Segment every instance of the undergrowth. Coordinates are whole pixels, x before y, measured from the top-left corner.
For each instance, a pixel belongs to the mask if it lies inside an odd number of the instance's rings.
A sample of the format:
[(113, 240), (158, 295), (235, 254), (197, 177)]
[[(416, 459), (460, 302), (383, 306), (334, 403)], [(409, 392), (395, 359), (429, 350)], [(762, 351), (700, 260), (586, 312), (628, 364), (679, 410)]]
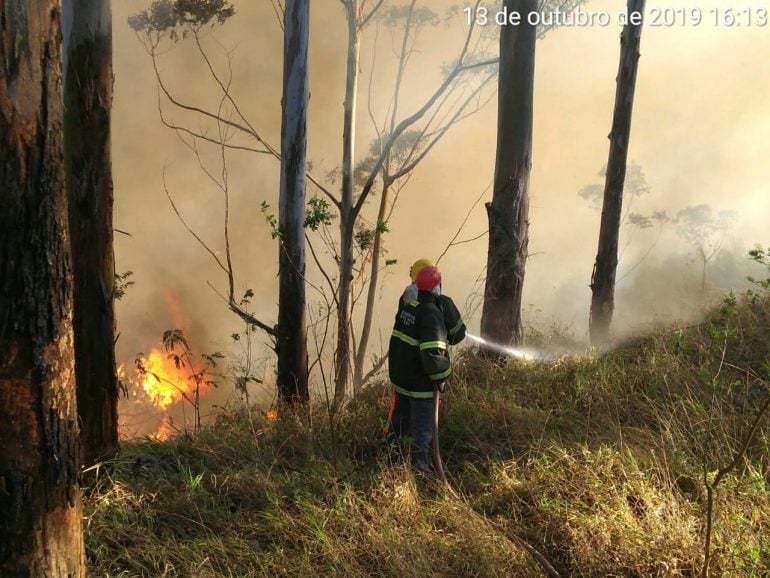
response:
[[(516, 542), (517, 536), (537, 548), (563, 576), (699, 576), (703, 567), (707, 483), (736, 456), (767, 393), (770, 380), (770, 299), (753, 294), (728, 300), (703, 323), (689, 328), (661, 330), (599, 354), (540, 362), (481, 359), (468, 349), (455, 353), (455, 377), (442, 405), (441, 451), (458, 498), (431, 483), (416, 479), (402, 462), (390, 463), (379, 438), (390, 392), (384, 383), (368, 389), (330, 420), (322, 403), (303, 414), (286, 411), (276, 422), (246, 408), (226, 415), (194, 436), (184, 434), (163, 443), (146, 439), (125, 442), (117, 458), (102, 467), (95, 483), (86, 490), (88, 558), (92, 576), (540, 576), (543, 572)], [(770, 575), (770, 427), (766, 416), (738, 463), (715, 490), (710, 575), (731, 576)]]

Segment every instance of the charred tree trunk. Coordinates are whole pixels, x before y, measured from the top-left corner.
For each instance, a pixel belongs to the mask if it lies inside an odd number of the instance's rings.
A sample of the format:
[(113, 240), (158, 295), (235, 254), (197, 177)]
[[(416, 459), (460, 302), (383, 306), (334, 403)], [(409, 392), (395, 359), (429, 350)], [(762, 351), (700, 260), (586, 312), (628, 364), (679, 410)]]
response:
[(114, 454), (118, 445), (118, 384), (114, 349), (115, 323), (114, 311), (113, 190), (110, 147), (110, 112), (112, 100), (112, 49), (110, 0), (70, 0), (64, 10), (64, 122), (65, 158), (69, 196), (69, 219), (73, 261), (75, 364), (82, 459), (84, 467)]
[[(597, 256), (591, 280), (592, 297), (589, 322), (590, 342), (596, 346), (607, 341), (614, 308), (614, 295), (618, 256), (618, 246), (623, 194), (630, 134), (642, 25), (641, 17), (644, 13), (645, 0), (628, 0), (627, 10), (630, 19), (621, 36), (621, 49), (612, 129), (610, 135), (610, 148), (607, 168)], [(631, 19), (633, 14), (639, 14), (638, 25)]]
[(284, 18), (284, 64), (279, 223), (281, 233), (279, 255), (279, 307), (276, 343), (279, 395), (285, 403), (305, 402), (309, 401), (308, 380), (308, 358), (306, 333), (305, 254), (304, 219), (305, 215), (306, 132), (308, 100), (308, 72), (309, 0), (290, 0), (286, 2)]
[(82, 530), (82, 511), (78, 481), (79, 470), (72, 320), (72, 296), (67, 207), (62, 146), (62, 114), (60, 66), (60, 17), (58, 0), (30, 0), (3, 3), (0, 12), (0, 217), (0, 513), (0, 575), (5, 578), (48, 577), (78, 578), (85, 575)]
[(353, 277), (353, 241), (354, 223), (356, 215), (353, 202), (353, 178), (355, 147), (355, 115), (357, 104), (358, 70), (360, 50), (359, 11), (358, 0), (346, 0), (348, 31), (348, 42), (345, 98), (344, 103), (343, 137), (342, 190), (340, 217), (340, 256), (338, 288), (337, 292), (338, 304), (337, 342), (335, 352), (335, 399), (338, 403), (348, 395), (350, 387), (351, 304), (350, 300), (351, 284)]
[[(522, 338), (521, 315), (521, 304), (528, 244), (529, 183), (532, 151), (534, 74), (535, 63), (536, 26), (529, 25), (525, 15), (520, 26), (501, 26), (496, 167), (492, 202), (486, 204), (489, 222), (489, 242), (486, 280), (480, 332), (484, 338), (501, 344), (518, 344)], [(524, 15), (537, 10), (538, 0), (504, 0), (504, 7), (510, 12), (518, 12)]]

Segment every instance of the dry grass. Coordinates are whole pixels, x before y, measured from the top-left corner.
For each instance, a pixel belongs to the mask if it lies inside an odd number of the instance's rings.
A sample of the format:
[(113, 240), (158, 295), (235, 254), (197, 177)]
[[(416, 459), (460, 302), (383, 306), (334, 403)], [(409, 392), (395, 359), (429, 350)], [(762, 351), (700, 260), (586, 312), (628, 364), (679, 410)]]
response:
[[(766, 391), (770, 375), (770, 299), (750, 297), (728, 304), (700, 326), (654, 333), (597, 356), (561, 359), (554, 363), (488, 362), (468, 352), (458, 355), (456, 380), (446, 397), (441, 435), (443, 452), (452, 483), (463, 497), (454, 498), (432, 485), (417, 482), (405, 466), (388, 466), (378, 438), (387, 400), (386, 386), (372, 387), (330, 423), (322, 406), (314, 407), (310, 416), (288, 415), (274, 423), (235, 412), (193, 438), (182, 436), (165, 443), (140, 440), (124, 444), (120, 455), (104, 470), (87, 497), (87, 543), (92, 576), (541, 576), (530, 557), (509, 539), (515, 533), (540, 550), (564, 576), (697, 576), (702, 565), (705, 518), (705, 480), (732, 460)], [(714, 516), (713, 576), (762, 576), (770, 573), (770, 428), (766, 419), (743, 459), (718, 488)]]

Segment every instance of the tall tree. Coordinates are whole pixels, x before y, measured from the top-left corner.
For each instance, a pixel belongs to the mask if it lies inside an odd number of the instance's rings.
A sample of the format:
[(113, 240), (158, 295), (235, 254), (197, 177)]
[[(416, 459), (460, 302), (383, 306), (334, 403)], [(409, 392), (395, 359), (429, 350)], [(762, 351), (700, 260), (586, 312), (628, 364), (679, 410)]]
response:
[[(498, 101), (497, 149), (492, 203), (486, 203), (489, 223), (489, 242), (486, 279), (481, 324), (482, 337), (498, 343), (515, 344), (520, 342), (522, 335), (521, 317), (520, 313), (528, 244), (529, 184), (532, 150), (534, 77), (537, 30), (524, 15), (519, 26), (502, 26), (500, 33), (500, 63)], [(510, 14), (515, 12), (526, 15), (537, 10), (538, 0), (504, 0), (502, 8)]]
[(292, 401), (308, 401), (308, 359), (306, 333), (305, 252), (305, 186), (307, 137), (309, 0), (287, 0), (284, 14), (284, 62), (281, 146), (281, 168), (279, 210), (280, 247), (279, 252), (279, 307), (276, 339), (277, 367), (277, 381), (282, 400)]
[[(467, 54), (466, 46), (459, 55), (458, 65), (466, 59), (481, 67), (462, 65), (451, 73), (461, 72), (466, 76), (481, 75), (481, 79), (474, 82), (466, 82), (466, 91), (457, 99), (459, 103), (441, 128), (429, 131), (427, 127), (406, 129), (389, 151), (380, 169), (381, 185), (379, 210), (373, 232), (373, 240), (370, 253), (369, 279), (363, 320), (356, 350), (353, 385), (358, 390), (382, 365), (384, 358), (380, 358), (366, 374), (364, 371), (379, 281), (384, 241), (384, 235), (398, 195), (412, 171), (424, 156), (452, 126), (471, 115), (478, 110), (486, 98), (485, 89), (497, 75), (497, 59), (479, 62), (479, 55), (486, 52), (483, 43), (477, 45), (478, 54)], [(388, 7), (384, 21), (393, 23), (402, 22), (403, 26), (398, 65), (394, 86), (394, 94), (389, 107), (389, 125), (377, 131), (386, 136), (394, 132), (398, 115), (401, 90), (409, 58), (415, 50), (415, 44), (420, 31), (425, 25), (434, 25), (442, 20), (427, 7), (418, 7), (415, 0), (408, 5)], [(584, 0), (539, 0), (538, 7), (543, 13), (558, 9), (565, 13), (575, 10)], [(361, 161), (361, 165), (374, 164), (383, 144), (381, 136), (374, 145), (375, 155)], [(479, 17), (483, 13), (488, 19), (490, 13), (477, 2), (470, 10)], [(494, 37), (494, 29), (482, 26), (480, 35), (485, 41)], [(538, 29), (538, 37), (545, 36), (555, 25), (541, 25)], [(454, 89), (450, 88), (446, 94), (454, 94)], [(479, 18), (473, 18), (472, 23), (478, 22)], [(393, 18), (398, 13), (401, 18)]]
[[(370, 149), (370, 154), (356, 165), (358, 196), (351, 210), (346, 210), (344, 204), (340, 207), (340, 219), (349, 219), (348, 230), (360, 227), (354, 238), (362, 251), (358, 270), (353, 266), (353, 246), (343, 243), (339, 248), (340, 254), (350, 253), (348, 258), (340, 258), (340, 279), (351, 279), (347, 286), (352, 307), (358, 299), (353, 284), (354, 277), (359, 280), (359, 291), (366, 289), (364, 316), (358, 343), (351, 341), (351, 314), (346, 312), (348, 332), (344, 339), (338, 338), (336, 351), (335, 397), (338, 401), (350, 392), (350, 360), (353, 360), (352, 384), (356, 390), (385, 362), (382, 357), (367, 374), (363, 374), (371, 330), (380, 272), (385, 267), (380, 264), (383, 250), (383, 234), (388, 231), (388, 222), (400, 190), (405, 185), (413, 171), (450, 129), (482, 106), (483, 90), (494, 77), (497, 59), (483, 59), (468, 52), (475, 25), (469, 27), (465, 41), (443, 81), (415, 112), (399, 120), (404, 77), (409, 60), (416, 50), (415, 44), (421, 29), (427, 25), (436, 25), (442, 20), (428, 7), (417, 7), (417, 0), (411, 0), (410, 4), (389, 6), (380, 17), (389, 26), (403, 26), (393, 93), (383, 127), (376, 126), (371, 107), (371, 84), (369, 88), (369, 113), (378, 136)], [(377, 179), (381, 181), (379, 208), (372, 228), (362, 224), (362, 208), (372, 193)], [(376, 15), (383, 2), (379, 0), (366, 15), (360, 14), (359, 29), (363, 29), (367, 22)], [(344, 360), (347, 372), (340, 371), (340, 360)], [(477, 74), (477, 80), (469, 82), (468, 78)], [(368, 281), (363, 278), (367, 271), (369, 275)], [(437, 112), (443, 109), (443, 118)]]
[[(385, 0), (340, 0), (347, 17), (348, 55), (346, 63), (346, 95), (343, 117), (344, 147), (339, 173), (344, 176), (340, 195), (332, 193), (332, 186), (337, 184), (336, 169), (327, 175), (327, 184), (307, 173), (306, 177), (318, 194), (310, 199), (305, 230), (316, 231), (328, 250), (337, 273), (329, 273), (310, 242), (308, 246), (326, 284), (314, 287), (324, 298), (327, 322), (333, 313), (338, 313), (334, 368), (335, 398), (338, 402), (349, 394), (353, 361), (357, 353), (363, 367), (372, 320), (371, 313), (376, 293), (372, 288), (367, 297), (367, 312), (360, 344), (357, 350), (353, 337), (352, 311), (361, 292), (371, 283), (377, 286), (380, 259), (371, 257), (374, 246), (379, 257), (381, 236), (388, 228), (380, 217), (372, 229), (363, 214), (369, 195), (377, 193), (375, 182), (381, 177), (383, 190), (394, 187), (397, 191), (437, 142), (479, 102), (479, 92), (469, 86), (468, 77), (477, 72), (483, 75), (482, 85), (490, 78), (497, 59), (468, 58), (474, 26), (470, 26), (459, 54), (436, 89), (417, 110), (399, 120), (394, 112), (389, 112), (384, 127), (377, 126), (372, 108), (370, 84), (368, 110), (378, 136), (374, 149), (366, 159), (355, 164), (356, 110), (360, 63), (360, 36), (369, 24), (377, 19)], [(197, 147), (203, 142), (221, 148), (220, 158), (225, 159), (225, 151), (247, 151), (281, 160), (282, 154), (246, 116), (231, 92), (232, 77), (216, 71), (200, 33), (211, 25), (224, 23), (235, 12), (226, 0), (154, 0), (149, 8), (130, 18), (129, 23), (141, 36), (151, 57), (163, 100), (160, 107), (161, 121), (177, 133), (201, 160)], [(221, 89), (219, 108), (208, 110), (199, 107), (172, 92), (159, 71), (160, 42), (168, 39), (175, 43), (185, 38), (192, 39), (210, 76)], [(414, 52), (415, 21), (441, 21), (425, 8), (416, 20), (412, 16), (416, 1), (409, 6), (392, 6), (382, 21), (388, 26), (400, 21), (408, 21), (404, 34), (408, 41), (402, 48), (394, 98), (388, 111), (395, 111), (405, 64)], [(234, 273), (230, 260), (220, 260), (215, 253), (187, 224), (177, 210), (177, 215), (227, 275), (230, 308), (250, 324), (259, 327), (275, 339), (280, 324), (270, 325), (255, 318), (234, 298)], [(193, 114), (199, 122), (198, 127), (173, 120), (167, 108), (184, 115)], [(338, 212), (340, 220), (338, 241), (327, 232), (333, 218), (332, 210)], [(265, 212), (275, 238), (283, 234), (274, 216)], [(394, 205), (384, 193), (379, 214), (389, 214)], [(327, 333), (325, 330), (318, 345), (325, 354)], [(216, 185), (228, 197), (227, 183), (220, 180)], [(229, 256), (229, 242), (225, 233), (225, 251)], [(372, 374), (360, 372), (362, 381)], [(212, 181), (213, 172), (203, 168)], [(209, 131), (208, 123), (217, 125)], [(270, 207), (263, 202), (263, 211)], [(367, 270), (376, 271), (367, 277)]]
[(343, 0), (346, 14), (348, 30), (348, 40), (346, 70), (346, 81), (343, 120), (342, 180), (340, 204), (340, 259), (337, 295), (338, 305), (337, 328), (337, 345), (335, 349), (335, 399), (341, 399), (347, 394), (351, 364), (350, 355), (351, 311), (351, 285), (353, 278), (353, 237), (355, 221), (353, 195), (357, 97), (359, 73), (361, 18), (362, 1), (358, 0)]
[[(369, 278), (359, 339), (354, 349), (353, 389), (357, 392), (385, 360), (383, 356), (366, 375), (364, 372), (379, 286), (380, 273), (384, 268), (381, 263), (384, 252), (384, 234), (388, 232), (388, 223), (400, 191), (407, 179), (399, 183), (419, 162), (419, 157), (437, 141), (465, 112), (469, 104), (474, 102), (479, 106), (480, 94), (495, 75), (486, 70), (486, 79), (473, 88), (450, 117), (449, 121), (432, 136), (439, 137), (431, 142), (427, 129), (420, 130), (410, 129), (406, 130), (384, 158), (380, 171), (380, 199), (374, 227), (370, 231), (371, 244), (368, 253), (369, 263), (368, 267)], [(381, 136), (372, 143), (369, 156), (358, 163), (358, 169), (369, 168), (374, 165), (384, 145), (384, 138), (394, 133), (400, 110), (402, 91), (409, 58), (414, 51), (421, 30), (426, 26), (435, 26), (440, 20), (434, 12), (426, 7), (418, 8), (416, 0), (412, 0), (409, 5), (388, 7), (382, 19), (389, 26), (395, 28), (402, 27), (397, 70), (393, 85), (393, 92), (386, 120), (377, 131)]]
[(112, 44), (110, 0), (65, 0), (63, 7), (64, 48), (64, 123), (65, 157), (69, 195), (69, 215), (73, 262), (75, 365), (83, 465), (87, 466), (114, 453), (118, 444), (118, 384), (114, 349), (115, 323), (114, 311), (113, 190), (110, 147), (110, 113), (112, 101)]
[(57, 576), (80, 577), (85, 575), (82, 530), (82, 510), (78, 481), (79, 470), (72, 320), (72, 295), (67, 206), (62, 146), (61, 53), (59, 0), (30, 0), (2, 3), (0, 24), (0, 205), (0, 489), (0, 574), (4, 577)]
[(628, 0), (627, 9), (628, 21), (621, 35), (621, 46), (612, 129), (610, 135), (610, 149), (607, 167), (597, 256), (591, 278), (592, 297), (589, 322), (589, 332), (591, 343), (597, 345), (607, 341), (614, 308), (614, 295), (618, 256), (618, 245), (624, 187), (636, 80), (645, 0)]

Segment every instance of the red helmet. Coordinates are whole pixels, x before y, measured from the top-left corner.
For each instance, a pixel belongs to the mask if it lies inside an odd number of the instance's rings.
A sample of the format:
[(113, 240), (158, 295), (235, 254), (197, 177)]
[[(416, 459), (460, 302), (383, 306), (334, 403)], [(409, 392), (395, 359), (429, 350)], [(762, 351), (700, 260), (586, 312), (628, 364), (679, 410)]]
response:
[(424, 290), (429, 291), (441, 284), (442, 279), (439, 270), (434, 266), (428, 266), (422, 268), (417, 275), (416, 281), (416, 285), (419, 290)]

